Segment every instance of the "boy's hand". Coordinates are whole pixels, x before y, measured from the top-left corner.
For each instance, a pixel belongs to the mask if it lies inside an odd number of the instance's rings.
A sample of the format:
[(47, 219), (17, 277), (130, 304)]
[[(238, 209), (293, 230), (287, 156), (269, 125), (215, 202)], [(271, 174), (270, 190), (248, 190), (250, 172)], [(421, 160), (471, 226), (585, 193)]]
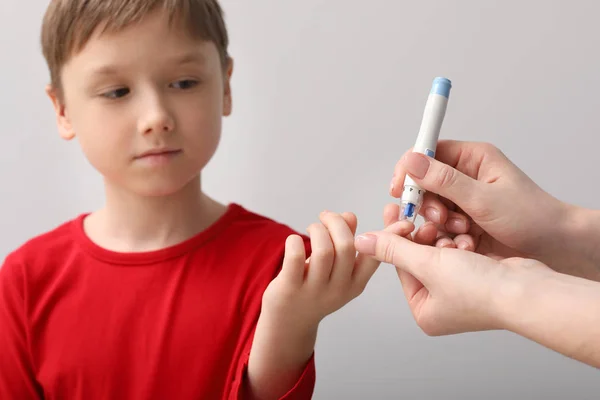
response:
[(290, 235), (286, 242), (285, 255), (281, 272), (266, 290), (263, 299), (263, 310), (284, 320), (299, 329), (315, 328), (324, 317), (336, 311), (362, 293), (369, 280), (376, 270), (379, 264), (374, 258), (362, 255), (357, 256), (354, 243), (354, 236), (358, 221), (353, 213), (338, 214), (326, 211), (320, 214), (320, 223), (313, 223), (307, 230), (311, 243), (312, 255), (307, 259), (302, 238), (297, 235)]
[[(247, 386), (254, 397), (261, 399), (280, 398), (297, 383), (313, 353), (319, 323), (326, 316), (336, 311), (361, 294), (380, 263), (370, 256), (356, 254), (354, 235), (357, 227), (357, 218), (351, 213), (338, 214), (324, 211), (320, 216), (320, 223), (313, 224), (307, 229), (311, 243), (311, 256), (307, 261), (303, 239), (298, 234), (287, 237), (282, 271), (270, 284), (263, 295), (262, 311), (256, 328), (248, 365)], [(405, 236), (410, 235), (414, 228), (412, 223), (406, 221), (389, 226), (386, 231)]]

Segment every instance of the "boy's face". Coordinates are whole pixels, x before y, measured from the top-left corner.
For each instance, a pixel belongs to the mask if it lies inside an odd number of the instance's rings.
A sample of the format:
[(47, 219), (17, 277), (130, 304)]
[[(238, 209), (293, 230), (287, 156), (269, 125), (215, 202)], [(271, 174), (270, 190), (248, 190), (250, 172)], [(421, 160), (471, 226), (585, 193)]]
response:
[(194, 179), (213, 156), (219, 141), (221, 129), (221, 118), (231, 113), (231, 99), (229, 81), (232, 69), (231, 65), (224, 71), (215, 44), (192, 39), (183, 29), (169, 28), (167, 17), (155, 12), (140, 23), (117, 33), (95, 34), (82, 51), (71, 57), (62, 70), (63, 95), (64, 103), (59, 101), (54, 89), (49, 87), (48, 92), (55, 106), (61, 136), (66, 139), (77, 137), (88, 160), (105, 178), (107, 182), (140, 195), (155, 196), (172, 194)]

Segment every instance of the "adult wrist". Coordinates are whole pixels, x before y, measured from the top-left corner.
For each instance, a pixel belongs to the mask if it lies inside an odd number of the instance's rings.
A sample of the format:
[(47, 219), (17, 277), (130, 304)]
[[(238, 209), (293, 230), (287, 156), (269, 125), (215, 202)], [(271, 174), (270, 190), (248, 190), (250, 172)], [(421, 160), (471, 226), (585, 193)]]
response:
[(502, 279), (492, 286), (490, 293), (490, 301), (487, 313), (491, 318), (492, 322), (491, 329), (511, 330), (511, 327), (515, 313), (515, 308), (518, 307), (519, 302), (525, 295), (526, 287), (514, 271), (510, 270), (502, 275)]
[(569, 210), (562, 222), (562, 226), (559, 226), (558, 232), (562, 232), (562, 240), (563, 246), (557, 249), (557, 257), (564, 266), (560, 271), (572, 275), (574, 275), (593, 280), (600, 281), (600, 211), (569, 205)]
[(490, 311), (490, 315), (494, 316), (495, 328), (510, 331), (516, 333), (521, 334), (522, 325), (527, 324), (528, 314), (528, 306), (536, 302), (537, 292), (544, 291), (545, 283), (560, 275), (560, 274), (540, 264), (536, 260), (530, 259), (517, 259), (513, 265), (507, 266), (507, 270), (502, 279), (492, 292), (492, 306)]

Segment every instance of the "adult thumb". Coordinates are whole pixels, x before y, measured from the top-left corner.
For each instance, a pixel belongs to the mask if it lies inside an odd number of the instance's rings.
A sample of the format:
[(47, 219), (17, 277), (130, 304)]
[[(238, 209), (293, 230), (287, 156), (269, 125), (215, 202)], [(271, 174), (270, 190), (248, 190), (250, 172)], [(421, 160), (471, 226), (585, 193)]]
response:
[(433, 264), (439, 259), (438, 254), (440, 250), (435, 247), (417, 244), (406, 238), (384, 231), (379, 231), (359, 235), (355, 240), (355, 244), (356, 250), (360, 253), (371, 256), (381, 262), (392, 264), (398, 268), (406, 271), (425, 284), (426, 284), (428, 272)]
[(482, 183), (449, 166), (423, 154), (409, 151), (401, 161), (401, 164), (407, 173), (421, 188), (445, 197), (467, 211), (469, 207), (465, 203), (476, 197), (483, 190)]

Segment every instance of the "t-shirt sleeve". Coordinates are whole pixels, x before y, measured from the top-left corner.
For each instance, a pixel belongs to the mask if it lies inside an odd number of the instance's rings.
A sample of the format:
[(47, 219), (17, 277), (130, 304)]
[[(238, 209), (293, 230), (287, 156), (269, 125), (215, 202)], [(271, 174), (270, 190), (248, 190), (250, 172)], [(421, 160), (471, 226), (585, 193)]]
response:
[(22, 264), (14, 261), (10, 255), (0, 269), (0, 399), (43, 399), (41, 391), (36, 381), (27, 340), (27, 324), (25, 315), (24, 280)]
[[(304, 369), (301, 375), (293, 387), (283, 396), (278, 400), (309, 400), (312, 398), (316, 381), (315, 353), (313, 352)], [(244, 382), (247, 378), (247, 371), (252, 341), (252, 338), (248, 344), (238, 368), (233, 386), (229, 396), (229, 400), (246, 400), (252, 397), (245, 391), (247, 387)], [(305, 245), (306, 257), (308, 258), (311, 253), (310, 239), (306, 235), (301, 235)], [(279, 273), (281, 266), (276, 272)]]

